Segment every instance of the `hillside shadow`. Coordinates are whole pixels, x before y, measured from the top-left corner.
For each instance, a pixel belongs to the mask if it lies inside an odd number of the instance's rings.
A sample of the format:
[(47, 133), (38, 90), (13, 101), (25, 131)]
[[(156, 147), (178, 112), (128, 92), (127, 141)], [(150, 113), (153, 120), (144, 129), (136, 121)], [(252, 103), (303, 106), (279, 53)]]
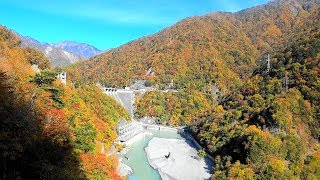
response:
[(42, 128), (35, 118), (31, 103), (26, 103), (19, 99), (7, 82), (7, 78), (5, 74), (0, 72), (0, 157), (1, 161), (0, 166), (0, 179), (86, 179), (80, 167), (80, 161), (78, 156), (73, 153), (72, 146), (68, 143), (59, 144), (47, 137), (44, 137)]

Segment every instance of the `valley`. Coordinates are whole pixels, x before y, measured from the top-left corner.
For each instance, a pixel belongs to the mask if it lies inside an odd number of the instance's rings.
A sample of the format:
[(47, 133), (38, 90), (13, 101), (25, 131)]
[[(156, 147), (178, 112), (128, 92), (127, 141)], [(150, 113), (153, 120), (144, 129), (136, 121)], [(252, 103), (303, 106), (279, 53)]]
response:
[(0, 179), (128, 179), (132, 180), (169, 179), (320, 179), (320, 0), (274, 0), (267, 3), (235, 12), (215, 12), (186, 18), (155, 33), (104, 51), (87, 44), (68, 40), (57, 43), (43, 43), (0, 25), (0, 158), (3, 162), (0, 166)]

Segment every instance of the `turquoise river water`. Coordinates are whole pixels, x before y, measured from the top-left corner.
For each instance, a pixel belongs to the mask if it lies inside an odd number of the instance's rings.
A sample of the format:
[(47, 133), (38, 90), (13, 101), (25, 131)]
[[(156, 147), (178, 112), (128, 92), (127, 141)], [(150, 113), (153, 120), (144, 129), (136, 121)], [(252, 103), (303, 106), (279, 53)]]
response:
[(166, 138), (177, 139), (182, 139), (182, 138), (178, 133), (169, 131), (159, 131), (153, 130), (151, 135), (146, 135), (144, 138), (132, 145), (126, 155), (127, 156), (129, 160), (125, 158), (123, 158), (122, 162), (130, 166), (133, 170), (133, 175), (129, 176), (129, 180), (159, 180), (161, 179), (159, 174), (157, 170), (153, 169), (149, 164), (148, 162), (146, 153), (144, 149), (148, 144), (149, 141), (154, 137)]

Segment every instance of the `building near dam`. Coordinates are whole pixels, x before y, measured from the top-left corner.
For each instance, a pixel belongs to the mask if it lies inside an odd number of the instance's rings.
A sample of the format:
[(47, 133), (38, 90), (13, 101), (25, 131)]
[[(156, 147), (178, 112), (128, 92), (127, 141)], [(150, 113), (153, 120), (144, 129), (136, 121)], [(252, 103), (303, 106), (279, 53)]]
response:
[(67, 81), (67, 73), (66, 72), (62, 72), (57, 75), (58, 80), (59, 78), (61, 82), (65, 85), (66, 85)]

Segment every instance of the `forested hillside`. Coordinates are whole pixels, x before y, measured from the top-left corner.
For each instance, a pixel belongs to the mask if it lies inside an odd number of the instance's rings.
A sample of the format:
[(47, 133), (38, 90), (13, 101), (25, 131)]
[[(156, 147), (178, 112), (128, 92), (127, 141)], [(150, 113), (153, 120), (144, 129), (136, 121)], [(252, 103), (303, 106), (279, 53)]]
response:
[[(164, 88), (173, 78), (174, 86), (179, 92), (164, 93), (160, 91), (149, 92), (136, 102), (138, 117), (147, 116), (157, 116), (163, 124), (174, 125), (190, 125), (191, 132), (194, 136), (216, 160), (213, 179), (320, 179), (320, 147), (319, 143), (320, 125), (320, 116), (319, 104), (320, 100), (319, 55), (320, 43), (319, 0), (278, 0), (265, 5), (234, 13), (216, 13), (186, 19), (154, 35), (137, 40), (103, 54), (85, 63), (70, 69), (74, 77), (83, 76), (85, 82), (94, 82), (99, 81), (112, 86), (123, 86), (128, 84), (131, 79), (148, 79), (154, 87)], [(267, 54), (271, 57), (270, 72), (267, 72)], [(155, 75), (146, 75), (146, 71), (151, 67)]]
[(212, 111), (196, 117), (194, 121), (202, 122), (191, 127), (192, 133), (216, 159), (215, 173), (212, 178), (217, 179), (233, 178), (249, 179), (320, 179), (320, 110), (319, 106), (320, 98), (320, 25), (319, 20), (320, 14), (318, 10), (306, 23), (312, 22), (314, 26), (307, 30), (307, 34), (302, 34), (291, 43), (281, 50), (273, 53), (271, 70), (268, 74), (265, 67), (257, 69), (253, 76), (248, 79), (241, 88), (227, 96), (221, 104)]
[[(146, 79), (149, 85), (164, 90), (173, 79), (173, 88), (178, 89), (178, 93), (149, 92), (141, 99), (137, 98), (136, 104), (137, 110), (136, 117), (155, 116), (160, 118), (164, 124), (181, 125), (190, 124), (191, 120), (195, 115), (212, 109), (226, 96), (243, 85), (244, 80), (250, 77), (255, 69), (266, 66), (267, 55), (282, 49), (295, 40), (298, 36), (310, 33), (311, 29), (315, 27), (313, 20), (317, 19), (316, 15), (319, 8), (319, 1), (311, 0), (277, 0), (264, 5), (234, 13), (213, 13), (202, 16), (188, 18), (156, 34), (133, 41), (118, 48), (111, 50), (84, 63), (68, 68), (68, 72), (76, 83), (94, 83), (99, 82), (105, 85), (119, 87), (128, 86), (136, 79)], [(151, 68), (154, 73), (145, 73)]]
[[(317, 26), (319, 9), (319, 5), (311, 2), (315, 1), (301, 2), (303, 6), (309, 13), (300, 9), (301, 18), (307, 16), (302, 22), (297, 13), (295, 20), (291, 20), (291, 25), (285, 25), (288, 19), (282, 18), (283, 23), (279, 18), (289, 15), (293, 7), (299, 9), (296, 1), (285, 2), (286, 6), (282, 6), (281, 1), (275, 1), (267, 5), (246, 10), (236, 13), (235, 16), (243, 21), (252, 23), (242, 30), (248, 33), (256, 46), (260, 55), (254, 57), (258, 58), (251, 61), (253, 63), (242, 66), (234, 62), (223, 67), (227, 68), (231, 67), (233, 73), (238, 72), (244, 74), (242, 77), (237, 76), (223, 75), (219, 77), (210, 77), (208, 81), (207, 77), (214, 75), (217, 71), (207, 73), (205, 69), (211, 69), (213, 65), (200, 63), (195, 61), (194, 66), (198, 68), (204, 67), (204, 69), (195, 69), (190, 74), (190, 80), (186, 81), (183, 88), (177, 85), (179, 82), (175, 82), (179, 91), (178, 93), (147, 92), (143, 98), (137, 100), (136, 104), (138, 117), (147, 116), (151, 116), (160, 117), (164, 124), (181, 125), (187, 125), (196, 121), (193, 117), (206, 111), (211, 111), (215, 106), (232, 92), (241, 87), (247, 78), (261, 71), (265, 71), (267, 67), (267, 56), (266, 52), (272, 56), (277, 50), (281, 50), (297, 40), (299, 36), (307, 37), (312, 35), (319, 27)], [(268, 31), (265, 31), (265, 35), (259, 34), (266, 25), (263, 23), (270, 24), (272, 22), (284, 28), (281, 36), (274, 38), (274, 31), (267, 36)], [(276, 17), (268, 19), (266, 15), (266, 11), (279, 12), (278, 20)], [(238, 62), (249, 61), (248, 56), (241, 57), (233, 57)], [(232, 82), (225, 79), (231, 77), (232, 81), (239, 79), (237, 86)], [(232, 46), (231, 42), (222, 50), (226, 50)], [(228, 37), (233, 35), (230, 31), (224, 35)], [(233, 48), (238, 51), (237, 47), (241, 48), (244, 47), (240, 44)], [(241, 50), (241, 52), (251, 52), (252, 48), (245, 50)], [(291, 2), (291, 9), (287, 9), (287, 4)], [(205, 76), (197, 76), (196, 73), (203, 73)], [(247, 72), (241, 67), (251, 68)], [(195, 87), (200, 81), (202, 85)], [(229, 61), (226, 57), (222, 61)], [(263, 21), (257, 20), (259, 16)], [(252, 24), (255, 20), (258, 23)], [(214, 41), (216, 44), (221, 41)], [(284, 35), (289, 32), (292, 34)], [(215, 14), (211, 16), (219, 16)], [(270, 12), (269, 15), (274, 15)], [(187, 67), (192, 69), (192, 66)]]
[[(319, 106), (320, 98), (320, 36), (319, 7), (317, 6), (303, 23), (291, 31), (294, 31), (283, 45), (268, 51), (270, 55), (270, 71), (268, 72), (266, 61), (257, 66), (243, 82), (241, 86), (219, 97), (217, 101), (211, 101), (210, 95), (207, 90), (199, 94), (190, 88), (186, 88), (176, 93), (148, 92), (145, 96), (137, 101), (137, 116), (159, 116), (163, 123), (174, 125), (190, 125), (190, 131), (193, 135), (215, 159), (214, 173), (211, 179), (320, 179), (320, 173), (320, 110)], [(251, 9), (246, 11), (255, 11)], [(247, 12), (238, 12), (242, 14)]]
[[(118, 160), (112, 156), (107, 157), (104, 153), (110, 150), (111, 145), (116, 137), (115, 125), (120, 118), (129, 118), (124, 109), (111, 99), (103, 94), (94, 86), (85, 86), (75, 89), (64, 85), (56, 79), (56, 72), (49, 67), (48, 61), (43, 54), (36, 50), (28, 48), (21, 48), (19, 38), (1, 25), (0, 30), (0, 119), (0, 157), (1, 161), (0, 168), (0, 179), (120, 179), (116, 172)], [(36, 65), (43, 70), (39, 74), (32, 71), (31, 65)]]
[[(149, 79), (152, 85), (162, 88), (173, 79), (176, 88), (181, 89), (188, 87), (203, 91), (209, 89), (211, 84), (216, 84), (223, 94), (242, 85), (242, 79), (247, 78), (251, 74), (253, 70), (261, 62), (256, 63), (257, 60), (264, 58), (265, 53), (283, 47), (290, 39), (291, 34), (298, 33), (301, 27), (318, 6), (319, 1), (303, 0), (281, 0), (272, 2), (266, 5), (253, 8), (235, 13), (214, 13), (185, 19), (172, 26), (167, 28), (156, 34), (152, 35), (133, 41), (118, 48), (109, 51), (86, 62), (69, 69), (70, 74), (74, 80), (81, 78), (83, 82), (90, 82), (94, 83), (99, 82), (112, 86), (122, 87), (130, 84), (130, 79)], [(151, 76), (146, 76), (146, 72), (151, 67), (155, 74)]]

